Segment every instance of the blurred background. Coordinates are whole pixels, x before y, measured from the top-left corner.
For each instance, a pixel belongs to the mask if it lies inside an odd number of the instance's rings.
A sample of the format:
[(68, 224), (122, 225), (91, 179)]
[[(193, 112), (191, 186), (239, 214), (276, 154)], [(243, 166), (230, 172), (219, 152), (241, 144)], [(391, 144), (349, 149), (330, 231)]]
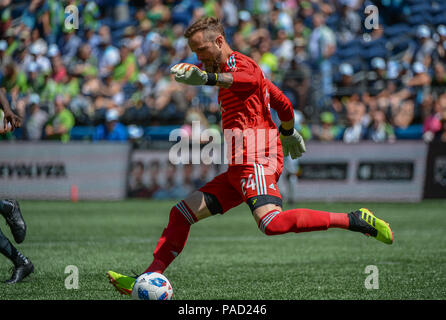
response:
[[(125, 0), (68, 1), (42, 0), (22, 1), (0, 0), (0, 86), (6, 90), (12, 109), (23, 118), (23, 126), (12, 133), (0, 135), (0, 161), (1, 192), (8, 195), (17, 195), (19, 188), (11, 182), (23, 183), (23, 177), (37, 176), (39, 156), (48, 156), (45, 141), (59, 142), (63, 151), (54, 151), (52, 160), (70, 154), (67, 148), (76, 147), (86, 168), (94, 151), (82, 151), (86, 145), (100, 151), (105, 141), (128, 146), (129, 161), (123, 185), (127, 191), (115, 197), (171, 198), (182, 197), (207, 181), (225, 168), (218, 165), (189, 165), (177, 167), (166, 162), (170, 133), (178, 127), (191, 134), (191, 121), (200, 121), (201, 131), (210, 128), (221, 131), (216, 88), (186, 86), (173, 81), (169, 73), (170, 66), (180, 62), (199, 64), (183, 36), (184, 28), (203, 15), (220, 17), (225, 27), (227, 39), (233, 49), (252, 57), (272, 81), (288, 96), (295, 110), (296, 127), (311, 146), (322, 144), (332, 154), (308, 153), (307, 162), (286, 162), (284, 196), (290, 201), (300, 200), (298, 192), (291, 187), (298, 185), (305, 189), (305, 182), (336, 181), (354, 188), (357, 179), (369, 181), (376, 190), (382, 187), (379, 183), (389, 180), (393, 186), (417, 183), (416, 194), (400, 188), (400, 198), (420, 199), (426, 192), (426, 185), (432, 180), (436, 195), (446, 197), (446, 166), (442, 152), (446, 136), (446, 2), (441, 0), (244, 0), (129, 1)], [(79, 194), (80, 198), (88, 198), (86, 188), (79, 187), (80, 182), (68, 181), (64, 198)], [(70, 5), (76, 6), (79, 20), (77, 28), (68, 30), (64, 23), (71, 13), (64, 10)], [(362, 154), (384, 155), (383, 159), (372, 159), (370, 164), (349, 161)], [(330, 198), (327, 192), (312, 186), (307, 193)], [(76, 176), (66, 163), (63, 178)], [(375, 5), (378, 14), (374, 19), (366, 8)], [(383, 188), (384, 193), (395, 194), (395, 190)], [(35, 189), (30, 197), (42, 197)], [(441, 154), (438, 161), (429, 154)], [(418, 156), (425, 159), (420, 168)], [(17, 159), (27, 159), (17, 166)], [(409, 150), (418, 151), (412, 157)]]

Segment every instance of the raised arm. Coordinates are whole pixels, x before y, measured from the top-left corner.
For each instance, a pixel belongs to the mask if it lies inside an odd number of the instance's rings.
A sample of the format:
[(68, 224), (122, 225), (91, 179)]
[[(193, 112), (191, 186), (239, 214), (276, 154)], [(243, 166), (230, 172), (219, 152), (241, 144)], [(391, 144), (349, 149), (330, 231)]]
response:
[(278, 116), (281, 121), (281, 125), (283, 129), (287, 130), (291, 130), (294, 126), (294, 112), (293, 107), (291, 103), (288, 98), (284, 95), (282, 91), (278, 88), (269, 80), (265, 78), (270, 96), (270, 105), (273, 109), (277, 111)]

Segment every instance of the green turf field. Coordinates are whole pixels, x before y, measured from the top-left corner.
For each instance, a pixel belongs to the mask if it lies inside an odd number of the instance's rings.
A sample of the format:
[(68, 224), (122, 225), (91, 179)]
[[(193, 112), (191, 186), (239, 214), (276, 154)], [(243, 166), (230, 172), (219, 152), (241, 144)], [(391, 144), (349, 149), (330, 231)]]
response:
[[(337, 229), (315, 232), (268, 237), (258, 230), (247, 206), (243, 205), (221, 216), (212, 217), (192, 226), (188, 243), (183, 252), (165, 272), (174, 287), (174, 299), (284, 299), (288, 300), (303, 299), (446, 299), (446, 201), (425, 201), (417, 204), (401, 203), (383, 204), (371, 203), (361, 204), (374, 210), (376, 215), (390, 222), (395, 235), (395, 243), (389, 246), (360, 234)], [(36, 272), (19, 285), (7, 286), (2, 282), (9, 278), (11, 264), (0, 255), (0, 299), (129, 299), (118, 294), (108, 282), (105, 274), (109, 269), (122, 273), (142, 272), (151, 261), (153, 249), (167, 222), (169, 210), (175, 202), (169, 201), (78, 202), (21, 201), (22, 211), (29, 227), (26, 241), (17, 247), (35, 264)], [(341, 212), (360, 208), (358, 203), (303, 203), (300, 207)], [(65, 289), (65, 267), (75, 264), (79, 271), (79, 289)], [(370, 264), (379, 269), (379, 289), (365, 289), (366, 276), (365, 269)], [(3, 232), (13, 239), (2, 218), (0, 225)]]

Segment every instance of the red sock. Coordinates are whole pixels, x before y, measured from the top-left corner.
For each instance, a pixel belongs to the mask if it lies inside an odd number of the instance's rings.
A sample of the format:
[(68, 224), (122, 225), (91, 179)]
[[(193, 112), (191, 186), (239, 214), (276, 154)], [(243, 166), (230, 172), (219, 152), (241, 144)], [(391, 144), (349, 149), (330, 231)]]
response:
[(150, 266), (146, 270), (145, 272), (154, 272), (163, 273), (164, 271), (170, 264), (182, 251), (186, 243), (191, 225), (197, 221), (197, 218), (184, 201), (180, 201), (177, 205), (172, 208), (170, 213), (168, 226), (164, 230), (153, 253), (154, 259)]
[(329, 228), (348, 228), (349, 222), (347, 213), (335, 213), (306, 209), (294, 209), (281, 212), (277, 210), (273, 210), (267, 213), (259, 222), (259, 229), (267, 235), (276, 235), (291, 232), (299, 233), (300, 232), (307, 232), (321, 230), (325, 230)]

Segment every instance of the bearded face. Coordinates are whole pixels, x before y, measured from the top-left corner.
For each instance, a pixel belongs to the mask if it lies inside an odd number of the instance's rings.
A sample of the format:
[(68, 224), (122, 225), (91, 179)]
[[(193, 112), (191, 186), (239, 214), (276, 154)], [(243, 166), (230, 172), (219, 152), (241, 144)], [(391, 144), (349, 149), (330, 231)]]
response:
[(206, 61), (202, 61), (206, 72), (214, 73), (218, 73), (220, 68), (221, 58), (222, 54), (221, 52), (217, 52), (215, 53), (216, 57), (214, 59), (210, 59)]
[(203, 63), (205, 71), (208, 72), (216, 73), (220, 71), (220, 65), (222, 62), (222, 52), (221, 47), (218, 46), (216, 39), (216, 35), (212, 33), (205, 34), (203, 31), (199, 31), (189, 38), (188, 42), (191, 49), (196, 54), (198, 59)]

